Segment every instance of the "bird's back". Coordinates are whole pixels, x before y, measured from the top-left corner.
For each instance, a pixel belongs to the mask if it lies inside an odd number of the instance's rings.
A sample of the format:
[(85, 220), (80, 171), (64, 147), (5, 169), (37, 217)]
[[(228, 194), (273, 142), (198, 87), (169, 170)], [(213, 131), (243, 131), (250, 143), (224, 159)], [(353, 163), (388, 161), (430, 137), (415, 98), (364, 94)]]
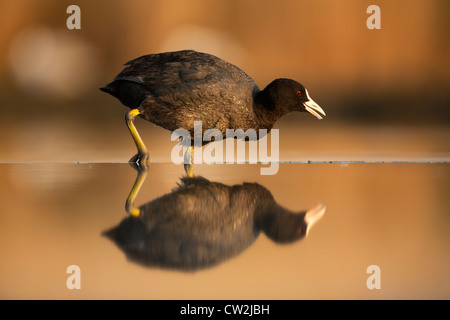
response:
[(184, 127), (189, 130), (195, 120), (202, 121), (204, 128), (216, 128), (223, 131), (227, 128), (244, 127), (238, 123), (230, 123), (230, 114), (236, 119), (251, 121), (253, 109), (253, 97), (259, 90), (255, 82), (247, 74), (237, 67), (221, 59), (209, 54), (189, 50), (146, 55), (127, 62), (125, 68), (112, 82), (102, 89), (116, 97), (124, 104), (131, 108), (140, 107), (144, 118), (170, 130)]

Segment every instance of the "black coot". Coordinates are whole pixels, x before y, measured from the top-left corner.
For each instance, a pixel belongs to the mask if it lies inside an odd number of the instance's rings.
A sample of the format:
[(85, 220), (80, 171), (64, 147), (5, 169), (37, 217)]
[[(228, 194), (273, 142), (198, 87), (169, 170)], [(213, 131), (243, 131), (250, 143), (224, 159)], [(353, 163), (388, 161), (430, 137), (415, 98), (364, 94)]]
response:
[(129, 160), (145, 167), (149, 162), (149, 154), (133, 123), (134, 119), (137, 115), (159, 126), (172, 131), (181, 128), (189, 130), (194, 138), (194, 121), (202, 121), (202, 130), (219, 129), (225, 138), (226, 129), (256, 129), (265, 129), (270, 130), (279, 118), (293, 111), (308, 111), (320, 120), (326, 113), (310, 97), (305, 87), (296, 81), (288, 79), (275, 79), (261, 92), (254, 80), (239, 68), (215, 56), (190, 50), (180, 51), (146, 55), (126, 63), (126, 67), (107, 85), (99, 89), (114, 96), (131, 109), (126, 115), (126, 121), (139, 152)]

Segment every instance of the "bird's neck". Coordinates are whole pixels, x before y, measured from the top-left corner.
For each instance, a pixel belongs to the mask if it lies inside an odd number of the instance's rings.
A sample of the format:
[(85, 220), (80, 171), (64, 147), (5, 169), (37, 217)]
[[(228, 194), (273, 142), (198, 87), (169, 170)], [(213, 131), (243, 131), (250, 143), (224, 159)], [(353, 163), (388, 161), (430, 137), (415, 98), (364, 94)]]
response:
[(278, 119), (287, 114), (291, 111), (286, 108), (278, 103), (278, 98), (276, 92), (270, 89), (270, 85), (263, 90), (258, 92), (255, 97), (254, 102), (254, 112), (256, 116), (256, 119), (260, 127), (266, 129), (270, 130)]

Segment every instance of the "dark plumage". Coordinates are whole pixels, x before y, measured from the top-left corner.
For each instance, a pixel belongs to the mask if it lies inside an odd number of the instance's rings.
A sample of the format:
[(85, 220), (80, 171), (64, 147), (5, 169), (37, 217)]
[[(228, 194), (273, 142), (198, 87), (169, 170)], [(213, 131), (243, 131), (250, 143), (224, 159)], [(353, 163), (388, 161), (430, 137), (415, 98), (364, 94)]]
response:
[[(209, 54), (187, 50), (183, 51), (146, 55), (126, 63), (125, 69), (116, 76), (113, 81), (101, 89), (119, 99), (124, 105), (137, 110), (126, 119), (136, 144), (143, 144), (131, 128), (133, 119), (137, 115), (155, 124), (171, 131), (181, 128), (189, 130), (193, 138), (194, 121), (202, 121), (203, 132), (208, 129), (219, 129), (224, 137), (227, 129), (264, 129), (270, 130), (278, 119), (288, 113), (295, 111), (308, 111), (320, 119), (326, 114), (310, 97), (307, 90), (298, 82), (288, 79), (276, 79), (261, 91), (253, 79), (236, 66)], [(147, 151), (138, 146), (138, 155), (131, 160), (139, 161)]]
[(179, 187), (170, 193), (141, 206), (137, 217), (131, 216), (125, 219), (119, 225), (104, 233), (124, 251), (130, 260), (148, 266), (154, 266), (191, 271), (215, 265), (240, 253), (250, 246), (262, 231), (276, 243), (289, 243), (303, 238), (314, 223), (323, 215), (326, 208), (320, 205), (306, 212), (294, 213), (278, 205), (269, 191), (258, 183), (245, 183), (241, 185), (228, 186), (199, 177), (194, 178), (183, 178)]

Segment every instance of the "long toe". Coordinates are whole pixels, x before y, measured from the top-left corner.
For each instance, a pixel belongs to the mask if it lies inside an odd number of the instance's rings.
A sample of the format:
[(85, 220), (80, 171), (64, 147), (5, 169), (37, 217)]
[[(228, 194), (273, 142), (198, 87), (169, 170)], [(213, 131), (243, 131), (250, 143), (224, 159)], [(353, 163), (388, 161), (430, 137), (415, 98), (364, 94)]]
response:
[(150, 163), (150, 158), (148, 153), (142, 153), (138, 152), (137, 154), (132, 157), (129, 161), (129, 163), (133, 163), (140, 167), (147, 169), (149, 167)]
[(189, 178), (192, 178), (194, 176), (193, 167), (191, 164), (185, 164), (184, 167), (186, 173)]
[(135, 154), (132, 158), (130, 158), (128, 162), (130, 163), (134, 163), (135, 165), (138, 161), (139, 153)]

